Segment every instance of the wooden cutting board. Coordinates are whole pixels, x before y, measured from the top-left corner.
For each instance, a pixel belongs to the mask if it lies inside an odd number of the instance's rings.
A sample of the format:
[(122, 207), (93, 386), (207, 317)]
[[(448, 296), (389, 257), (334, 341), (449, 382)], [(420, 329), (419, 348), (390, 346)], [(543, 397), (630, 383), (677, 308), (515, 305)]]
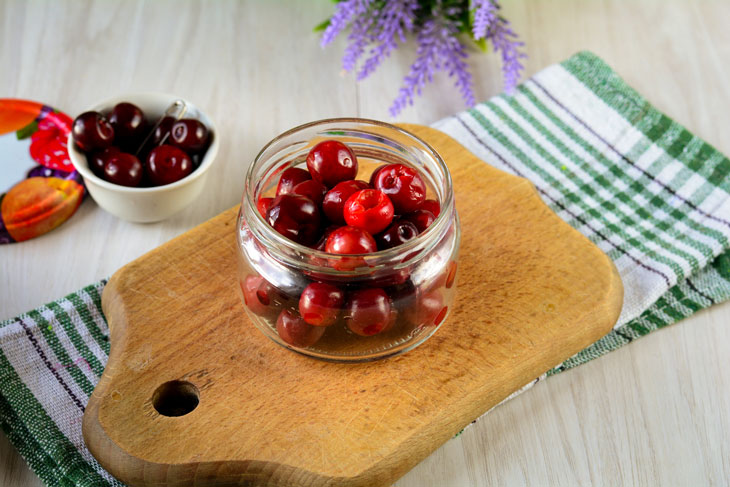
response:
[[(528, 181), (503, 173), (482, 162), (445, 134), (423, 126), (404, 126), (433, 145), (451, 168), (462, 231), (456, 304), (449, 318), (429, 341), (404, 355), (370, 364), (338, 364), (319, 361), (287, 351), (267, 339), (246, 318), (237, 291), (234, 230), (237, 208), (231, 209), (123, 267), (111, 278), (102, 295), (103, 307), (111, 329), (111, 352), (106, 369), (87, 407), (83, 424), (84, 438), (93, 455), (111, 473), (130, 486), (379, 486), (393, 482), (476, 418), (522, 386), (610, 331), (620, 312), (623, 295), (622, 283), (611, 261), (602, 252), (548, 209)], [(177, 416), (160, 415), (152, 403), (172, 414), (189, 413)]]

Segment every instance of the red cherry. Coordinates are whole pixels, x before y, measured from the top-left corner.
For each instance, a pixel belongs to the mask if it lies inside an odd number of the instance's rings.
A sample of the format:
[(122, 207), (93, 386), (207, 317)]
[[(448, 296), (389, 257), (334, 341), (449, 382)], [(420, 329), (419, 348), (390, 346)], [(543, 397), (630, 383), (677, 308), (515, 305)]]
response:
[(421, 326), (434, 326), (440, 323), (445, 316), (446, 311), (441, 293), (437, 290), (424, 293), (419, 292), (417, 296), (415, 305), (404, 308), (404, 316), (406, 320), (416, 327)]
[(296, 185), (302, 182), (313, 179), (309, 172), (303, 169), (294, 167), (291, 167), (282, 172), (277, 188), (277, 196), (290, 193)]
[(435, 220), (436, 218), (433, 213), (429, 211), (420, 209), (405, 215), (402, 218), (414, 224), (417, 228), (419, 233), (421, 233), (427, 229)]
[(118, 151), (107, 156), (104, 166), (104, 179), (112, 183), (124, 186), (133, 187), (139, 186), (142, 179), (143, 171), (143, 167), (138, 158), (132, 154)]
[(114, 106), (110, 114), (108, 119), (114, 130), (116, 145), (126, 145), (131, 150), (136, 150), (137, 148), (132, 146), (141, 143), (145, 136), (146, 122), (142, 110), (134, 104), (126, 102), (121, 102)]
[(73, 140), (80, 149), (85, 152), (91, 152), (95, 150), (100, 150), (110, 146), (114, 139), (114, 130), (112, 126), (106, 118), (101, 113), (91, 111), (89, 112), (84, 112), (75, 119), (72, 126), (72, 132)]
[(365, 181), (357, 180), (350, 180), (338, 183), (329, 191), (325, 195), (322, 205), (323, 212), (332, 223), (345, 225), (344, 210), (345, 203), (350, 196), (359, 191), (370, 187)]
[(169, 116), (165, 116), (162, 120), (159, 125), (155, 128), (152, 141), (155, 146), (159, 145), (164, 142), (165, 143), (169, 143), (169, 134), (173, 124), (176, 122), (175, 118)]
[(172, 183), (185, 177), (192, 172), (192, 162), (189, 155), (179, 148), (168, 144), (164, 144), (152, 149), (147, 156), (146, 174), (150, 182), (155, 186), (160, 186)]
[(418, 229), (412, 222), (405, 220), (396, 220), (382, 233), (376, 237), (379, 250), (387, 249), (399, 246), (416, 237), (419, 233)]
[[(241, 289), (243, 293), (244, 301), (249, 310), (255, 314), (262, 316), (271, 316), (275, 313), (276, 308), (270, 307), (271, 301), (268, 295), (267, 281), (261, 277), (256, 275), (250, 275), (240, 282)], [(261, 300), (260, 296), (265, 298)]]
[(359, 290), (352, 293), (348, 301), (346, 309), (346, 320), (348, 328), (353, 332), (362, 336), (369, 336), (377, 334), (389, 328), (392, 324), (394, 316), (392, 314), (390, 299), (384, 290), (377, 288)]
[(379, 170), (374, 183), (375, 188), (385, 193), (391, 200), (394, 206), (396, 213), (401, 214), (409, 213), (416, 210), (425, 201), (426, 189), (426, 185), (415, 169), (401, 164), (390, 164)]
[(273, 198), (267, 197), (263, 197), (258, 200), (257, 204), (257, 208), (260, 214), (265, 218), (266, 218), (268, 210), (271, 205), (272, 201), (273, 203)]
[(276, 324), (276, 329), (280, 337), (287, 343), (293, 346), (303, 348), (309, 347), (313, 345), (321, 338), (327, 327), (319, 326), (313, 326), (304, 321), (302, 318), (290, 310), (284, 308), (278, 316)]
[(344, 292), (336, 287), (329, 284), (315, 282), (308, 285), (302, 293), (299, 303), (299, 308), (300, 314), (305, 321), (310, 324), (316, 326), (327, 326), (331, 325), (335, 322), (344, 302)]
[(325, 186), (314, 180), (307, 180), (309, 181), (304, 181), (296, 185), (289, 194), (296, 194), (307, 197), (315, 203), (319, 207), (322, 203), (327, 190)]
[(358, 171), (358, 165), (356, 157), (349, 147), (339, 141), (333, 140), (328, 140), (319, 143), (312, 148), (308, 154), (306, 161), (307, 166), (313, 178), (330, 188), (342, 181), (351, 180), (355, 179)]
[(275, 230), (284, 236), (300, 244), (309, 246), (318, 241), (321, 217), (318, 207), (309, 199), (303, 196), (290, 194), (284, 194), (276, 197), (272, 202), (267, 213), (267, 221)]
[(350, 226), (363, 229), (367, 231), (371, 234), (377, 234), (389, 226), (393, 218), (394, 212), (394, 208), (388, 197), (383, 193), (377, 190), (369, 189), (363, 189), (349, 197), (345, 204), (344, 211), (345, 222)]
[(440, 213), (440, 206), (439, 202), (433, 199), (427, 199), (420, 205), (419, 209), (428, 211), (432, 213), (436, 217), (438, 217)]
[(366, 231), (358, 228), (346, 226), (337, 229), (332, 232), (327, 239), (325, 247), (325, 252), (336, 254), (363, 254), (375, 252), (377, 248), (375, 241), (371, 235)]
[(93, 173), (99, 177), (104, 178), (104, 167), (106, 162), (111, 155), (121, 152), (117, 147), (112, 146), (107, 148), (102, 151), (98, 151), (87, 157), (88, 164)]
[(179, 120), (172, 125), (168, 142), (190, 153), (198, 152), (205, 148), (208, 141), (209, 135), (208, 129), (203, 123), (196, 119), (187, 118)]

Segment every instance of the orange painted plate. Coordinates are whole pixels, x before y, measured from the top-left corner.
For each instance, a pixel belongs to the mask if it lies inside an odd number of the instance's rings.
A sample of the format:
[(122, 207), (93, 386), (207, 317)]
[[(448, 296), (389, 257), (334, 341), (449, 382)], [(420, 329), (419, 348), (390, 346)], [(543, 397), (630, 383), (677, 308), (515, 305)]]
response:
[(72, 168), (66, 148), (66, 141), (71, 128), (72, 121), (67, 115), (41, 103), (25, 100), (0, 98), (0, 192), (0, 244), (18, 242), (39, 236), (57, 227), (70, 218), (81, 203), (86, 192), (80, 175)]

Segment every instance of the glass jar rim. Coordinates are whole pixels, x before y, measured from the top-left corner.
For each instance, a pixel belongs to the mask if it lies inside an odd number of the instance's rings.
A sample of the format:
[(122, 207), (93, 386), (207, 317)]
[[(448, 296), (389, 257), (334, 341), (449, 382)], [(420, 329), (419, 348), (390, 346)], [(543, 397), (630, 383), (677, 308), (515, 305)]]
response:
[[(267, 143), (259, 152), (247, 170), (245, 182), (244, 203), (240, 211), (247, 221), (256, 221), (255, 225), (249, 223), (249, 227), (259, 240), (271, 244), (266, 246), (267, 250), (289, 261), (282, 249), (286, 249), (311, 256), (313, 261), (320, 260), (329, 263), (344, 262), (360, 259), (375, 262), (397, 260), (404, 266), (438, 243), (441, 239), (437, 237), (447, 231), (451, 224), (454, 203), (452, 181), (449, 169), (437, 151), (424, 140), (406, 129), (384, 122), (370, 119), (353, 117), (343, 117), (318, 120), (299, 125), (282, 133)], [(268, 149), (284, 139), (309, 128), (330, 123), (349, 123), (370, 125), (394, 131), (414, 141), (432, 158), (443, 179), (443, 201), (439, 201), (441, 209), (439, 214), (431, 225), (422, 233), (407, 242), (396, 247), (363, 254), (332, 254), (300, 244), (282, 235), (273, 229), (257, 209), (255, 183), (253, 179), (255, 170)], [(362, 274), (362, 269), (341, 270), (317, 264), (297, 262), (297, 265), (306, 267), (310, 270), (332, 272), (342, 276)], [(400, 260), (409, 251), (407, 258)]]

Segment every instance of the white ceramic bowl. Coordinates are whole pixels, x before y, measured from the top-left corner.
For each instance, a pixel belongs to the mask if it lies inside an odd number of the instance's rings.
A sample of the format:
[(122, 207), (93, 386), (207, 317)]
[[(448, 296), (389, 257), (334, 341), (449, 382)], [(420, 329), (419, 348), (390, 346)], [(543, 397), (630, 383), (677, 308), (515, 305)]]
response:
[[(134, 222), (154, 222), (163, 220), (175, 214), (193, 202), (203, 190), (208, 170), (214, 161), (218, 151), (220, 136), (212, 120), (190, 102), (184, 100), (188, 107), (184, 118), (196, 118), (206, 125), (213, 135), (213, 139), (198, 168), (184, 178), (168, 185), (153, 187), (126, 187), (108, 182), (95, 175), (88, 166), (86, 155), (75, 147), (71, 135), (68, 140), (68, 151), (71, 162), (83, 178), (90, 194), (100, 207), (120, 218)], [(170, 94), (158, 93), (134, 93), (119, 96), (106, 100), (88, 109), (108, 114), (116, 104), (123, 101), (133, 103), (143, 110), (147, 119), (153, 124), (174, 101), (180, 98)]]

